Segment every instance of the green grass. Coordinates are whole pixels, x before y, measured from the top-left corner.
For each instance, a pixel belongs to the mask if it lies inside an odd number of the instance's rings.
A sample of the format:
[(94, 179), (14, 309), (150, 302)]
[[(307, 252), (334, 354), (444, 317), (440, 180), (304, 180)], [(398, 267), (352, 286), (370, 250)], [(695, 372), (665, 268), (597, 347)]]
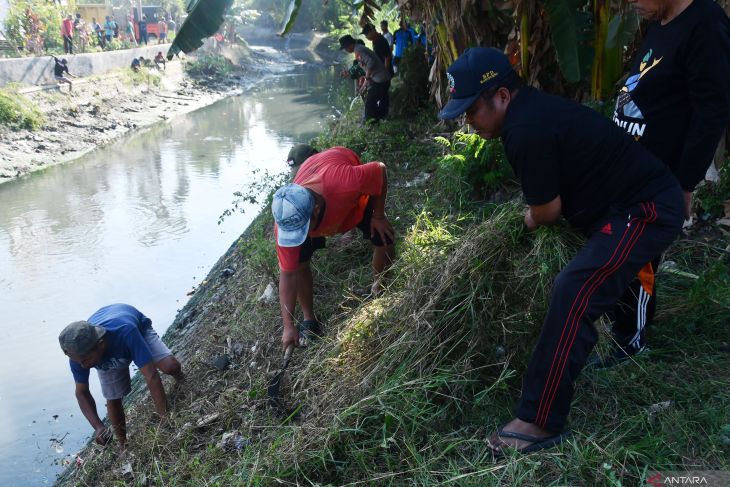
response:
[(44, 122), (44, 118), (37, 106), (14, 90), (5, 88), (7, 89), (0, 89), (0, 125), (4, 125), (9, 127), (14, 130), (26, 129), (29, 130), (37, 130), (41, 128)]
[(139, 86), (137, 85), (153, 86), (158, 87), (161, 82), (161, 74), (156, 70), (151, 70), (150, 68), (142, 66), (138, 71), (135, 71), (130, 68), (123, 69), (123, 79), (128, 85)]
[[(730, 319), (728, 238), (719, 235), (709, 241), (683, 237), (666, 253), (675, 266), (659, 275), (659, 314), (649, 337), (654, 351), (632, 364), (602, 373), (582, 373), (569, 423), (576, 436), (555, 450), (494, 462), (484, 439), (512, 416), (522, 375), (544, 316), (552, 280), (581, 244), (582, 238), (564, 227), (544, 228), (530, 234), (523, 229), (520, 199), (499, 204), (470, 198), (471, 187), (462, 185), (463, 171), (449, 161), (469, 146), (437, 144), (425, 129), (434, 123), (429, 114), (407, 121), (391, 120), (362, 131), (354, 114), (312, 143), (320, 148), (344, 144), (363, 154), (363, 160), (383, 160), (389, 169), (388, 213), (398, 233), (398, 258), (383, 296), (365, 301), (359, 293), (370, 284), (370, 249), (358, 234), (352, 241), (334, 237), (313, 259), (316, 310), (326, 325), (327, 336), (314, 348), (296, 351), (281, 390), (288, 411), (279, 416), (266, 406), (266, 382), (281, 365), (279, 302), (265, 303), (257, 299), (278, 273), (271, 231), (271, 215), (266, 209), (236, 245), (216, 266), (186, 309), (197, 312), (176, 322), (166, 337), (183, 362), (189, 381), (171, 396), (172, 417), (159, 428), (152, 418), (149, 398), (129, 408), (130, 448), (135, 480), (124, 480), (116, 469), (119, 463), (109, 451), (88, 459), (78, 485), (142, 485), (142, 478), (155, 485), (267, 486), (272, 485), (457, 485), (461, 486), (536, 485), (643, 485), (652, 470), (730, 469), (730, 360), (728, 323)], [(235, 430), (251, 443), (238, 450), (215, 447), (223, 433)], [(209, 363), (223, 351), (232, 355), (234, 367), (224, 372), (213, 371)], [(195, 427), (198, 420), (213, 411), (220, 415), (210, 425)], [(235, 275), (225, 280), (217, 276), (223, 267), (235, 267)], [(602, 350), (610, 339), (603, 323), (599, 323)], [(494, 187), (508, 192), (511, 184), (501, 180)], [(425, 173), (431, 175), (424, 184), (411, 184)]]
[(185, 69), (188, 74), (195, 76), (205, 76), (222, 79), (230, 75), (235, 69), (234, 64), (223, 55), (207, 54), (200, 54), (191, 61), (185, 64)]

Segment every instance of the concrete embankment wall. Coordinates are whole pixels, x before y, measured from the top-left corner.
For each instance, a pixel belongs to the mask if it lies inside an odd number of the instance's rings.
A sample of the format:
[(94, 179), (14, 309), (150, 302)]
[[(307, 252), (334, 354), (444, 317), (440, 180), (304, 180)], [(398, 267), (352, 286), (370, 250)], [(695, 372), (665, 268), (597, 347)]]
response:
[[(153, 45), (132, 49), (113, 51), (57, 56), (67, 59), (70, 73), (77, 76), (101, 75), (115, 69), (130, 66), (132, 59), (141, 56), (152, 59), (160, 50), (165, 56), (171, 44)], [(12, 83), (18, 83), (24, 85), (37, 85), (54, 84), (53, 68), (54, 64), (53, 60), (50, 56), (0, 59), (0, 87)]]

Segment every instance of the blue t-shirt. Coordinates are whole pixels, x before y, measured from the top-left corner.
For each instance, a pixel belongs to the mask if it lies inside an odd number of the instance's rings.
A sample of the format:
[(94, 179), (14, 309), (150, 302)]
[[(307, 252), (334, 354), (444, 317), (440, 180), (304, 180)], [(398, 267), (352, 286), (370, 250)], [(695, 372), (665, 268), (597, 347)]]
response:
[(411, 30), (401, 29), (397, 29), (394, 34), (394, 40), (395, 48), (394, 57), (402, 57), (405, 50), (408, 46), (414, 43), (414, 39)]
[[(131, 305), (123, 304), (113, 304), (97, 310), (88, 320), (92, 324), (103, 327), (107, 330), (104, 336), (107, 345), (107, 349), (100, 363), (95, 368), (103, 370), (122, 368), (128, 368), (132, 360), (140, 369), (152, 361), (152, 354), (147, 345), (143, 335), (151, 326), (151, 320)], [(72, 373), (76, 383), (88, 384), (90, 369), (84, 368), (77, 362), (69, 360)]]

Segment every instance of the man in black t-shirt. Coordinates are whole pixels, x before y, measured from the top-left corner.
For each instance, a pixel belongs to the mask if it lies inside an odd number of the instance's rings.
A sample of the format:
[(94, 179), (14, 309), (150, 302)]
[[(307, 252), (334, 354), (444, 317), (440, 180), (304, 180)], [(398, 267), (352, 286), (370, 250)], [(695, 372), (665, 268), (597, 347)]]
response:
[(555, 446), (567, 438), (564, 430), (574, 390), (573, 385), (598, 339), (593, 321), (612, 308), (642, 266), (665, 250), (681, 231), (683, 210), (681, 189), (667, 167), (607, 119), (587, 107), (523, 86), (504, 54), (496, 49), (477, 48), (468, 50), (447, 70), (451, 99), (439, 115), (447, 120), (466, 113), (466, 120), (483, 139), (502, 138), (509, 163), (520, 180), (528, 206), (524, 221), (529, 230), (555, 223), (561, 216), (588, 236), (585, 246), (555, 279), (550, 304), (541, 333), (523, 380), (523, 387), (515, 418), (493, 435), (488, 442), (496, 455), (501, 456), (505, 448), (528, 452)]
[(69, 84), (69, 91), (73, 90), (72, 89), (72, 83), (69, 79), (64, 76), (64, 73), (71, 77), (76, 77), (70, 73), (67, 66), (67, 61), (65, 58), (59, 60), (56, 56), (51, 56), (55, 62), (53, 70), (54, 70), (54, 77), (58, 83), (65, 84)]
[[(705, 174), (711, 162), (719, 140), (727, 127), (730, 114), (730, 21), (722, 8), (712, 0), (637, 0), (631, 3), (637, 13), (649, 21), (643, 41), (636, 53), (629, 76), (619, 92), (613, 121), (665, 163), (677, 177), (684, 192), (686, 218), (690, 217), (692, 192)], [(600, 368), (609, 367), (645, 350), (645, 330), (652, 321), (656, 305), (655, 274), (660, 261), (658, 257), (643, 267), (612, 313), (613, 333), (617, 346), (608, 357), (593, 360), (594, 365)]]
[(366, 36), (366, 38), (372, 42), (373, 50), (378, 57), (388, 70), (392, 78), (394, 74), (392, 59), (392, 52), (391, 47), (386, 38), (375, 30), (375, 27), (371, 24), (366, 24), (361, 33), (361, 34)]

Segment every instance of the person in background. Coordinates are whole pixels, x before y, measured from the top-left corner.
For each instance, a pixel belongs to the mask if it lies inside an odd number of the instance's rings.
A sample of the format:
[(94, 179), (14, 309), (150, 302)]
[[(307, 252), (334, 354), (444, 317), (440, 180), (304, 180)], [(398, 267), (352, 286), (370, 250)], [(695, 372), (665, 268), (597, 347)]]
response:
[[(707, 172), (720, 139), (726, 130), (730, 116), (730, 21), (721, 7), (712, 0), (634, 0), (629, 3), (648, 23), (645, 36), (635, 55), (629, 75), (618, 95), (613, 119), (615, 123), (665, 163), (677, 177), (684, 193), (686, 219), (691, 217), (693, 191)], [(615, 308), (611, 316), (614, 344), (607, 356), (592, 358), (591, 365), (598, 369), (605, 369), (629, 360), (632, 356), (646, 351), (646, 329), (651, 325), (656, 307), (656, 277), (661, 255), (643, 267)]]
[(375, 28), (372, 24), (366, 24), (360, 34), (367, 36), (365, 37), (372, 42), (373, 50), (389, 72), (392, 78), (394, 73), (393, 68), (391, 48), (384, 36), (377, 32)]
[[(357, 227), (373, 245), (372, 265), (374, 276), (371, 292), (378, 295), (383, 289), (383, 277), (395, 257), (394, 232), (385, 212), (385, 207), (388, 184), (386, 167), (381, 161), (363, 164), (355, 152), (343, 147), (336, 147), (308, 156), (299, 168), (293, 182), (278, 189), (273, 198), (272, 211), (275, 220), (274, 235), (280, 269), (279, 294), (283, 324), (282, 345), (285, 350), (290, 346), (304, 346), (323, 333), (313, 309), (313, 282), (310, 260), (315, 251), (325, 247), (325, 237), (347, 232)], [(302, 308), (304, 320), (297, 329), (294, 314), (297, 301)]]
[(526, 231), (557, 223), (562, 216), (587, 237), (583, 247), (555, 278), (548, 308), (541, 331), (522, 381), (522, 393), (512, 420), (497, 430), (487, 441), (494, 455), (500, 457), (508, 451), (527, 453), (556, 446), (571, 435), (565, 430), (577, 379), (598, 339), (595, 321), (614, 306), (644, 263), (662, 253), (681, 233), (683, 208), (682, 193), (676, 179), (662, 162), (598, 112), (570, 100), (546, 94), (524, 84), (513, 69), (506, 55), (499, 49), (473, 48), (466, 50), (448, 69), (450, 100), (439, 114), (441, 119), (453, 119), (465, 114), (467, 122), (482, 139), (501, 139), (507, 160), (520, 182), (528, 207), (524, 216)]
[(144, 42), (145, 45), (148, 45), (147, 16), (143, 14), (141, 19), (138, 23), (139, 35), (139, 43)]
[(165, 17), (161, 17), (158, 23), (159, 30), (159, 34), (158, 43), (159, 44), (165, 43), (167, 38), (167, 29), (168, 27), (166, 22)]
[(388, 22), (386, 20), (382, 20), (380, 24), (383, 37), (387, 40), (388, 43), (392, 50), (393, 42), (393, 35), (389, 30)]
[(86, 52), (88, 44), (88, 35), (86, 23), (83, 20), (80, 13), (77, 13), (75, 16), (73, 25), (74, 29), (74, 44), (77, 48), (77, 52)]
[(172, 16), (171, 15), (167, 23), (167, 36), (168, 40), (172, 40), (175, 37), (177, 25)]
[(101, 386), (102, 393), (107, 402), (107, 411), (110, 423), (121, 448), (126, 446), (126, 422), (122, 399), (132, 391), (129, 365), (133, 361), (146, 381), (157, 415), (162, 419), (167, 415), (167, 399), (158, 370), (173, 377), (178, 383), (184, 379), (180, 364), (152, 327), (152, 321), (134, 307), (126, 304), (114, 304), (99, 309), (86, 321), (73, 322), (64, 328), (59, 335), (59, 345), (67, 356), (75, 384), (75, 393), (80, 409), (93, 428), (96, 444), (105, 445), (111, 440), (111, 432), (105, 427), (98, 414), (95, 401), (89, 389), (90, 368), (96, 368)]
[(119, 37), (119, 26), (113, 14), (111, 17), (113, 32), (113, 37), (116, 39), (120, 38)]
[(134, 28), (133, 19), (130, 15), (127, 19), (126, 28), (125, 30), (126, 36), (129, 42), (136, 46), (138, 45), (135, 35)]
[(354, 53), (356, 58), (365, 71), (368, 90), (365, 102), (365, 107), (363, 121), (374, 120), (379, 121), (387, 116), (389, 108), (389, 92), (391, 77), (389, 72), (379, 58), (374, 52), (363, 45), (358, 44), (352, 36), (346, 35), (339, 39), (341, 49), (350, 53)]
[(158, 51), (158, 52), (154, 59), (154, 62), (158, 69), (162, 68), (162, 70), (166, 70), (166, 60), (161, 51)]
[(299, 168), (308, 158), (318, 153), (319, 152), (308, 144), (295, 144), (290, 150), (287, 157), (287, 165), (290, 167), (292, 176), (295, 176)]
[(103, 49), (105, 46), (105, 38), (103, 32), (102, 26), (98, 23), (94, 17), (92, 17), (91, 27), (95, 35), (97, 40), (97, 44)]
[(69, 14), (62, 22), (61, 31), (63, 40), (64, 50), (65, 54), (73, 54), (73, 46), (74, 24), (73, 17)]
[(54, 68), (54, 77), (58, 83), (63, 84), (69, 84), (69, 91), (72, 91), (73, 84), (65, 75), (75, 78), (76, 76), (72, 75), (69, 71), (67, 65), (67, 61), (65, 58), (59, 60), (57, 57), (53, 56), (52, 57), (55, 63)]
[(106, 16), (105, 19), (104, 29), (105, 37), (107, 43), (111, 42), (114, 32), (114, 24), (112, 21), (110, 16)]
[(394, 50), (393, 59), (394, 71), (398, 73), (398, 66), (407, 47), (415, 43), (414, 37), (405, 20), (401, 18), (399, 29), (393, 34), (394, 38)]

